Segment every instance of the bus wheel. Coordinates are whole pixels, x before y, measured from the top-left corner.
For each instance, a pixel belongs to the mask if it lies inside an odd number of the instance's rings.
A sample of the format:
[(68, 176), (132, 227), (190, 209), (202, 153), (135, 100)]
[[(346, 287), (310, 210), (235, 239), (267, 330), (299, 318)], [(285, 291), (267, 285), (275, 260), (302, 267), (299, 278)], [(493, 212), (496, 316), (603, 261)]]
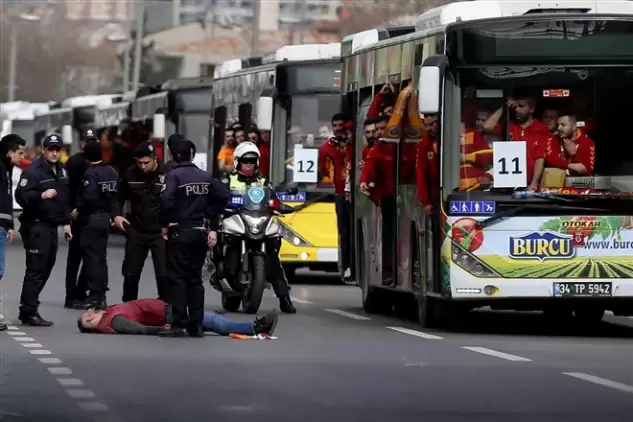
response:
[(364, 312), (371, 314), (389, 314), (391, 310), (389, 299), (389, 292), (380, 289), (374, 288), (364, 284), (362, 289), (363, 295), (363, 301), (362, 301)]
[(437, 326), (436, 309), (435, 310), (436, 304), (433, 298), (425, 295), (421, 293), (418, 297), (417, 302), (418, 323), (424, 328), (434, 328)]
[(395, 313), (397, 317), (402, 319), (409, 320), (416, 320), (418, 312), (418, 307), (416, 299), (411, 295), (407, 295), (404, 294), (395, 296), (394, 309)]
[(574, 315), (577, 323), (584, 327), (589, 327), (598, 325), (602, 321), (605, 311), (605, 309), (599, 307), (589, 306), (579, 306), (574, 309)]

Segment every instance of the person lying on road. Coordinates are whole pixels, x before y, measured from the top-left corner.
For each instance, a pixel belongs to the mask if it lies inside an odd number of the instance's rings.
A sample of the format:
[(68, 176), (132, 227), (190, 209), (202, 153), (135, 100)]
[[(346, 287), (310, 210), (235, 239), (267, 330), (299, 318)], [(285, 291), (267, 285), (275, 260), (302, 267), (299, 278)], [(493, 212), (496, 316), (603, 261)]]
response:
[[(171, 306), (159, 299), (140, 299), (113, 305), (104, 310), (90, 309), (82, 313), (78, 321), (79, 332), (86, 333), (156, 335), (170, 325), (172, 318)], [(272, 335), (275, 329), (278, 319), (276, 312), (267, 314), (262, 317), (257, 318), (252, 322), (238, 322), (229, 320), (213, 313), (205, 312), (203, 322), (204, 331), (224, 335), (234, 334), (255, 335), (261, 334)]]

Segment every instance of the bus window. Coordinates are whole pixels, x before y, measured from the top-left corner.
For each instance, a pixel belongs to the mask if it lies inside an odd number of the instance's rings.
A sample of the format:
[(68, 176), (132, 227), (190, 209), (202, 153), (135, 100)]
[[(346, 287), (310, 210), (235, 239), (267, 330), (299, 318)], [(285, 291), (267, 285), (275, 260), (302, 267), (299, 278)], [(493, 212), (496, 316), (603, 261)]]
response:
[[(331, 134), (331, 117), (340, 108), (340, 95), (335, 94), (309, 95), (293, 95), (287, 123), (288, 143), (288, 148), (286, 152), (286, 180), (293, 181), (293, 161), (295, 148), (318, 149), (328, 140)], [(326, 175), (318, 184), (332, 185), (332, 182)]]

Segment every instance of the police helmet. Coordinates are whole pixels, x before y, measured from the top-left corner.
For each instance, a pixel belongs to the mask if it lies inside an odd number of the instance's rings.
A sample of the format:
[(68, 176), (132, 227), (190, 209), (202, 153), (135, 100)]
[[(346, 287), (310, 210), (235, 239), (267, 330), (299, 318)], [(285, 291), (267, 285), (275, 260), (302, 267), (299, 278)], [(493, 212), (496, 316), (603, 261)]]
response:
[(241, 158), (245, 158), (249, 156), (253, 156), (256, 160), (256, 166), (259, 167), (259, 159), (261, 154), (258, 148), (254, 143), (247, 141), (238, 144), (233, 153), (234, 167), (237, 169), (239, 162)]

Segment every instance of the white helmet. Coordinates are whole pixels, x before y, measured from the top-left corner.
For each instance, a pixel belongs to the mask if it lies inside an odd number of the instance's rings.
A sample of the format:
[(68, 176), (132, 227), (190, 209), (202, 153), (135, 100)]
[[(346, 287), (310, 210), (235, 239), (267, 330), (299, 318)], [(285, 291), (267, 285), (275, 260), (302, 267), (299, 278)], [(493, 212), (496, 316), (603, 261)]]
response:
[(257, 146), (252, 142), (246, 141), (239, 144), (234, 150), (233, 155), (234, 168), (237, 169), (239, 163), (239, 159), (243, 156), (247, 154), (255, 154), (257, 157), (257, 162), (256, 164), (259, 168), (259, 159), (261, 155), (259, 150)]

